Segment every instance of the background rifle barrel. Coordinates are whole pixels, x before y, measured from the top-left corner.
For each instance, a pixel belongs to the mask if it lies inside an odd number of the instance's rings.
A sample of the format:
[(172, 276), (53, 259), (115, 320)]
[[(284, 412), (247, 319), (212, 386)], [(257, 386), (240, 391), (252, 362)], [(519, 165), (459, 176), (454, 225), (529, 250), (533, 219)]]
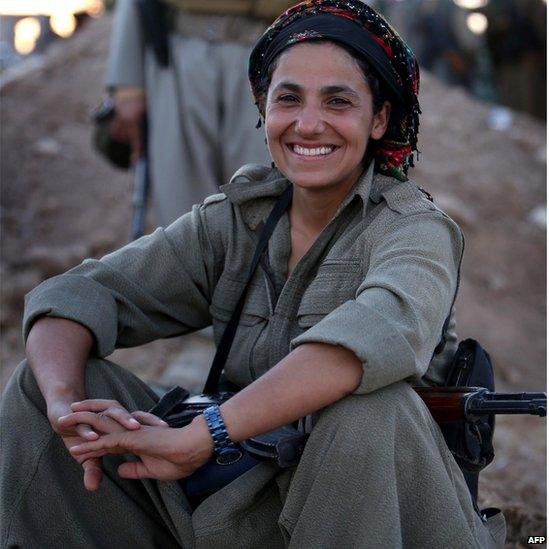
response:
[(134, 240), (144, 235), (147, 200), (149, 192), (149, 171), (147, 155), (143, 154), (137, 161), (135, 169), (135, 180), (132, 200), (133, 208), (131, 239)]

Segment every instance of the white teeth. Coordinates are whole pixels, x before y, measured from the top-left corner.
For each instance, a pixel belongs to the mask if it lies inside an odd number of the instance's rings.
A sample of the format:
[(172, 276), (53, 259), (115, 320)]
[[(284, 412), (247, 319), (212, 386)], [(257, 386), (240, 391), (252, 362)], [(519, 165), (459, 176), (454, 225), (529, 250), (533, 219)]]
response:
[(308, 156), (313, 156), (326, 155), (332, 152), (334, 148), (333, 146), (325, 146), (313, 148), (307, 148), (297, 145), (293, 145), (293, 151), (299, 155)]

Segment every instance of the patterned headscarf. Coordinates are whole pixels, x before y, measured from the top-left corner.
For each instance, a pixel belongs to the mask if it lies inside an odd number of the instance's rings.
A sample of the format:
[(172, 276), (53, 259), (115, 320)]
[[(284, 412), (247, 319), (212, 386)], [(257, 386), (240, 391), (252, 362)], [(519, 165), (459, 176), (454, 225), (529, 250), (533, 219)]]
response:
[(359, 0), (308, 0), (289, 9), (276, 19), (259, 40), (251, 53), (249, 67), (249, 79), (256, 103), (261, 110), (261, 100), (266, 91), (264, 85), (271, 62), (286, 48), (300, 42), (322, 39), (341, 43), (355, 51), (369, 63), (375, 76), (385, 85), (392, 107), (388, 129), (382, 139), (370, 142), (369, 149), (374, 158), (377, 171), (404, 181), (409, 167), (413, 165), (413, 152), (417, 150), (417, 139), (420, 109), (418, 101), (419, 83), (419, 68), (414, 54), (391, 26), (374, 10)]

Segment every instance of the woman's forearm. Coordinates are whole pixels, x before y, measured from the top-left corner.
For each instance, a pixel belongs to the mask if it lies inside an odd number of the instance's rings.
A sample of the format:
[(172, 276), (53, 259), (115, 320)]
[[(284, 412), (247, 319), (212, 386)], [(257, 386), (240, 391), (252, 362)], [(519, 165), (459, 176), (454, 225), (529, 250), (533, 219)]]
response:
[(93, 343), (93, 338), (91, 332), (83, 326), (73, 321), (59, 318), (43, 317), (36, 321), (29, 333), (26, 345), (26, 353), (28, 361), (40, 389), (48, 405), (57, 401), (71, 402), (85, 398), (84, 373), (85, 365)]
[(318, 343), (300, 345), (269, 371), (221, 406), (221, 412), (231, 439), (235, 441), (241, 441), (252, 436), (272, 430), (331, 404), (353, 392), (359, 384), (363, 373), (361, 362), (354, 353), (342, 347)]

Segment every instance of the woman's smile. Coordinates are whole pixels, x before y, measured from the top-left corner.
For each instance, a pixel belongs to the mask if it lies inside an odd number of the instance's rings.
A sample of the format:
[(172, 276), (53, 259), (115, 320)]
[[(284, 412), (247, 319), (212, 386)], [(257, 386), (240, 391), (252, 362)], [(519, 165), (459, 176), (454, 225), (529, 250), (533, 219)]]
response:
[(302, 159), (307, 161), (312, 160), (325, 160), (329, 156), (330, 156), (340, 148), (334, 145), (302, 145), (295, 143), (287, 145), (291, 152)]

